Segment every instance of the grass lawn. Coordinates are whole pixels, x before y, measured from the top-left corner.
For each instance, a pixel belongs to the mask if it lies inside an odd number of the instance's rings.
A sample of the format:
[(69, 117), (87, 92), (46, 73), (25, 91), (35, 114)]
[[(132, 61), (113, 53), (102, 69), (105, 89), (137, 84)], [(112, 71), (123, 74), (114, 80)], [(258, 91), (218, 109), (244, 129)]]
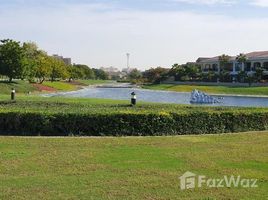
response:
[[(62, 81), (56, 81), (52, 82), (48, 81), (43, 82), (40, 86), (47, 86), (52, 88), (58, 91), (69, 91), (78, 90), (76, 89), (81, 88), (82, 85), (91, 85), (102, 84), (111, 82), (112, 81), (104, 80), (77, 80), (76, 82), (79, 84), (73, 84), (68, 82)], [(39, 90), (35, 86), (31, 84), (27, 81), (19, 80), (14, 80), (14, 81), (10, 83), (7, 81), (0, 81), (0, 95), (3, 94), (10, 94), (12, 88), (16, 88), (15, 89), (17, 93), (26, 94), (29, 92), (36, 92)]]
[(26, 81), (25, 81), (18, 80), (14, 81), (10, 83), (6, 81), (0, 81), (0, 94), (10, 94), (12, 88), (15, 88), (16, 92), (21, 93), (25, 93), (32, 92), (36, 90), (36, 88)]
[(190, 92), (196, 89), (200, 90), (207, 93), (216, 94), (231, 94), (250, 95), (268, 95), (268, 87), (250, 87), (222, 86), (208, 86), (188, 85), (184, 85), (166, 84), (158, 84), (154, 85), (148, 85), (142, 86), (147, 89), (160, 90), (166, 90), (180, 92)]
[[(268, 198), (268, 132), (251, 133), (216, 135), (190, 136), (164, 137), (93, 138), (77, 138), (69, 137), (65, 138), (27, 137), (0, 137), (0, 199), (120, 199), (200, 199), (206, 200), (219, 199), (235, 199), (262, 200)], [(258, 188), (209, 188), (205, 187), (183, 191), (179, 187), (179, 178), (185, 171), (190, 171), (199, 175), (204, 175), (210, 178), (221, 178), (225, 175), (239, 175), (243, 178), (249, 178), (258, 179)]]
[(61, 91), (70, 91), (78, 89), (76, 88), (78, 87), (67, 82), (59, 81), (49, 82), (51, 81), (46, 81), (41, 84), (43, 85), (54, 88), (55, 89)]
[(76, 80), (79, 82), (86, 85), (95, 85), (109, 83), (114, 82), (110, 80)]

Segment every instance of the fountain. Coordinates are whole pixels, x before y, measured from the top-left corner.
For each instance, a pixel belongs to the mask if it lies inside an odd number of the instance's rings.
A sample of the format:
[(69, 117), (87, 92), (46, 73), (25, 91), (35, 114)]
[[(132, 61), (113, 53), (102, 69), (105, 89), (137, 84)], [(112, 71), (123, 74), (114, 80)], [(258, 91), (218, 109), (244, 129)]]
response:
[(195, 90), (192, 91), (191, 96), (190, 103), (210, 104), (219, 103), (221, 102), (217, 101), (219, 100), (203, 92), (199, 91), (195, 89)]

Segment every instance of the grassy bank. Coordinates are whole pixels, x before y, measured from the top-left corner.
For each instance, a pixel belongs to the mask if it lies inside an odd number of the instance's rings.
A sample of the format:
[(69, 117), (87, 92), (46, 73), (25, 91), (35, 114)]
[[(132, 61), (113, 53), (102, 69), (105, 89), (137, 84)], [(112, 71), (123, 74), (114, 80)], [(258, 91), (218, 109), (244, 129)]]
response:
[(78, 80), (77, 82), (87, 85), (95, 85), (109, 83), (114, 82), (110, 80)]
[(12, 88), (16, 88), (14, 89), (19, 93), (23, 93), (25, 94), (29, 92), (33, 92), (37, 90), (37, 88), (36, 88), (32, 85), (26, 81), (17, 80), (19, 81), (14, 81), (10, 83), (6, 81), (0, 81), (0, 94), (10, 94)]
[(36, 92), (34, 93), (41, 92), (48, 92), (67, 91), (71, 91), (79, 89), (83, 87), (84, 86), (100, 84), (108, 83), (111, 81), (103, 80), (77, 80), (73, 82), (63, 81), (56, 81), (52, 82), (50, 81), (46, 81), (41, 84), (32, 84), (25, 80), (26, 81), (20, 80), (14, 80), (14, 81), (10, 83), (6, 81), (0, 81), (0, 94), (10, 94), (12, 88), (15, 88), (16, 92), (20, 94), (26, 94), (30, 92)]
[(188, 85), (184, 85), (166, 84), (157, 84), (153, 85), (148, 85), (142, 86), (146, 89), (160, 90), (164, 90), (180, 92), (190, 92), (196, 89), (200, 90), (207, 93), (214, 94), (221, 94), (250, 95), (268, 95), (268, 87), (250, 87), (222, 86), (208, 86)]
[[(214, 199), (247, 199), (262, 200), (267, 198), (268, 178), (268, 159), (267, 155), (268, 133), (247, 133), (230, 135), (161, 137), (131, 138), (36, 138), (0, 137), (0, 199), (115, 199), (196, 199), (203, 200)], [(179, 178), (185, 171), (190, 171), (199, 175), (204, 175), (209, 178), (221, 178), (225, 175), (229, 176), (233, 175), (247, 178), (258, 179), (258, 188), (225, 188), (210, 188), (204, 187), (182, 191), (179, 186)]]
[(65, 82), (61, 81), (57, 81), (53, 82), (47, 81), (42, 84), (42, 85), (50, 87), (58, 91), (71, 91), (75, 90), (79, 88), (79, 85), (76, 85), (72, 84), (69, 82), (63, 81)]

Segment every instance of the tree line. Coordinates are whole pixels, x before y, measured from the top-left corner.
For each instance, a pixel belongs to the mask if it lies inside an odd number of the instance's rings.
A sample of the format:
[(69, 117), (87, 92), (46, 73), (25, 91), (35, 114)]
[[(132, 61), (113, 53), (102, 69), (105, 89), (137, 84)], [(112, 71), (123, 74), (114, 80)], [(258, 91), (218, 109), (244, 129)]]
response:
[(0, 40), (0, 75), (8, 78), (10, 83), (13, 79), (26, 79), (32, 82), (37, 82), (42, 83), (46, 80), (54, 81), (60, 79), (67, 79), (70, 81), (76, 79), (108, 79), (107, 73), (100, 69), (89, 68), (87, 65), (76, 64), (70, 65), (65, 64), (64, 61), (58, 58), (48, 55), (45, 51), (38, 48), (37, 44), (30, 42), (25, 42), (23, 43), (9, 39)]
[[(263, 81), (264, 77), (264, 73), (265, 69), (262, 67), (255, 67), (254, 71), (250, 70), (249, 71), (245, 69), (246, 64), (248, 60), (247, 56), (244, 54), (240, 54), (235, 58), (240, 67), (236, 75), (231, 74), (230, 71), (226, 70), (228, 67), (231, 57), (224, 54), (218, 57), (219, 64), (218, 69), (209, 70), (204, 72), (201, 67), (198, 63), (189, 63), (180, 65), (175, 63), (170, 69), (159, 67), (150, 69), (143, 72), (140, 72), (136, 69), (132, 71), (129, 75), (129, 79), (133, 81), (139, 80), (141, 82), (159, 83), (172, 77), (174, 81), (180, 81), (211, 82), (234, 82), (247, 83), (250, 85), (255, 82), (259, 82)], [(244, 69), (243, 71), (241, 67), (243, 65)]]

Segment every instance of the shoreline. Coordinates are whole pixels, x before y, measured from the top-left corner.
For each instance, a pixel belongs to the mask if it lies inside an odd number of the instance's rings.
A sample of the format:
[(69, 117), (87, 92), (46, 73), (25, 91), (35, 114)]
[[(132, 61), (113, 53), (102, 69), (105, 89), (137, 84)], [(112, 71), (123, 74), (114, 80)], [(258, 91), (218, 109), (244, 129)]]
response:
[[(181, 92), (169, 90), (165, 90), (151, 89), (144, 88), (140, 86), (128, 84), (118, 84), (114, 83), (116, 84), (101, 84), (95, 85), (81, 86), (76, 89), (77, 90), (67, 91), (60, 91), (44, 93), (42, 93), (38, 94), (42, 96), (46, 95), (53, 94), (53, 96), (57, 96), (57, 94), (66, 93), (76, 92), (82, 90), (84, 90), (92, 88), (103, 89), (107, 88), (114, 89), (131, 89), (131, 88), (135, 89), (151, 91), (165, 92), (172, 93), (189, 94), (192, 92)], [(212, 96), (221, 97), (238, 97), (257, 98), (268, 98), (268, 95), (256, 95), (238, 94), (228, 94), (210, 93), (205, 93)], [(80, 98), (78, 97), (77, 97), (75, 98)]]

